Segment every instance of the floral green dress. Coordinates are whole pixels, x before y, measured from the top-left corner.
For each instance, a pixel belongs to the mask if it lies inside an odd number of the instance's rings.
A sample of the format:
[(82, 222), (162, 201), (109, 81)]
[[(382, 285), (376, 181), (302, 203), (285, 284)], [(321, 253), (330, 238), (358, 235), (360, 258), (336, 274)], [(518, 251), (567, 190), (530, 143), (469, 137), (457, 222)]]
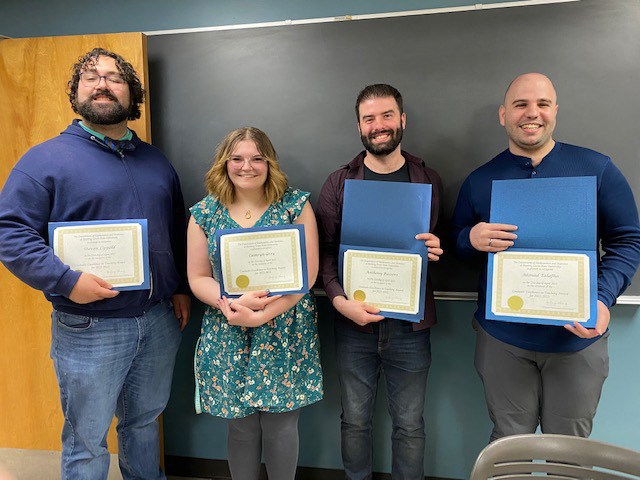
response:
[[(319, 340), (317, 330), (317, 316), (314, 296), (309, 292), (293, 308), (260, 327), (250, 328), (229, 325), (227, 319), (218, 309), (207, 306), (203, 319), (201, 333), (196, 349), (194, 361), (196, 386), (195, 405), (197, 414), (203, 412), (226, 418), (241, 418), (260, 410), (276, 413), (290, 411), (321, 400), (323, 395), (322, 374), (319, 355)], [(215, 230), (240, 227), (230, 216), (227, 209), (211, 194), (190, 209), (192, 215), (207, 237), (209, 258), (216, 280), (219, 269), (216, 253)], [(281, 200), (273, 203), (256, 223), (255, 227), (295, 223), (310, 194), (289, 187)]]

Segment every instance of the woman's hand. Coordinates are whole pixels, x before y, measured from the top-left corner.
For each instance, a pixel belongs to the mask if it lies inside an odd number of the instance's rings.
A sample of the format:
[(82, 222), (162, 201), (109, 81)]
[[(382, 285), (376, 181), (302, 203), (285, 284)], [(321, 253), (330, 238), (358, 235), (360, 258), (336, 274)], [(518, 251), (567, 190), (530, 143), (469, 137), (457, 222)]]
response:
[(255, 311), (239, 303), (238, 300), (231, 300), (226, 297), (221, 297), (218, 301), (218, 307), (227, 319), (230, 325), (246, 327), (258, 327), (268, 322), (270, 318), (265, 314), (264, 310)]
[(253, 291), (244, 293), (243, 295), (236, 299), (232, 300), (232, 302), (243, 306), (255, 311), (263, 310), (267, 306), (282, 296), (280, 295), (266, 296), (269, 294), (269, 290), (262, 290), (260, 291)]

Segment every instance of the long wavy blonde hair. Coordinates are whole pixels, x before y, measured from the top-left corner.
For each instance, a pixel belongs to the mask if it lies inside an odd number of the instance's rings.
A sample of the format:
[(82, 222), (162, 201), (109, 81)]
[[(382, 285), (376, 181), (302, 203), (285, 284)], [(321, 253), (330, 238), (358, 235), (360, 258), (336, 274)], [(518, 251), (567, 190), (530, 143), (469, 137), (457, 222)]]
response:
[(281, 199), (287, 188), (288, 184), (287, 177), (281, 169), (277, 158), (277, 154), (267, 135), (259, 129), (254, 127), (244, 127), (231, 131), (220, 143), (216, 149), (213, 165), (205, 175), (205, 185), (209, 193), (217, 197), (223, 205), (228, 207), (235, 200), (235, 193), (234, 186), (227, 173), (227, 161), (231, 156), (238, 143), (244, 140), (250, 140), (254, 142), (258, 150), (266, 161), (268, 166), (267, 177), (264, 186), (264, 192), (267, 202), (270, 204)]

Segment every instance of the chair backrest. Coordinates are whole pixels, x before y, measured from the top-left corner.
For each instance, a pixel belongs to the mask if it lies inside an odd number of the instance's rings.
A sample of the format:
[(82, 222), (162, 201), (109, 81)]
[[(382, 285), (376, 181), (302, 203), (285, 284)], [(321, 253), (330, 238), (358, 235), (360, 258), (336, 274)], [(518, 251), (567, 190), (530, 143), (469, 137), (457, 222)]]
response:
[[(563, 435), (541, 434), (507, 436), (499, 439), (485, 447), (478, 457), (469, 480), (521, 480), (534, 478), (552, 480), (574, 480), (579, 479), (602, 480), (625, 480), (640, 479), (640, 452), (590, 439)], [(547, 476), (540, 477), (543, 471)]]

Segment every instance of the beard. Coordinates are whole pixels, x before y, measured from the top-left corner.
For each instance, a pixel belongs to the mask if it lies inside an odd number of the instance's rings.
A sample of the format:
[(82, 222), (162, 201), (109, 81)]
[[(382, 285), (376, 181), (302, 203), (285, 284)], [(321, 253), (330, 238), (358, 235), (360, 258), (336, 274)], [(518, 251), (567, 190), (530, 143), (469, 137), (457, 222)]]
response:
[[(82, 103), (77, 103), (76, 107), (80, 115), (89, 122), (98, 125), (112, 125), (120, 123), (128, 119), (130, 112), (130, 108), (121, 104), (116, 97), (106, 90), (97, 92)], [(94, 105), (92, 102), (98, 96), (106, 96), (114, 102), (109, 104)]]
[[(388, 155), (394, 151), (401, 142), (403, 135), (403, 128), (401, 124), (394, 130), (385, 130), (373, 132), (367, 136), (361, 134), (361, 140), (365, 150), (373, 155), (380, 156)], [(387, 133), (391, 136), (388, 142), (373, 145), (371, 137), (375, 134), (379, 134), (382, 133)]]

